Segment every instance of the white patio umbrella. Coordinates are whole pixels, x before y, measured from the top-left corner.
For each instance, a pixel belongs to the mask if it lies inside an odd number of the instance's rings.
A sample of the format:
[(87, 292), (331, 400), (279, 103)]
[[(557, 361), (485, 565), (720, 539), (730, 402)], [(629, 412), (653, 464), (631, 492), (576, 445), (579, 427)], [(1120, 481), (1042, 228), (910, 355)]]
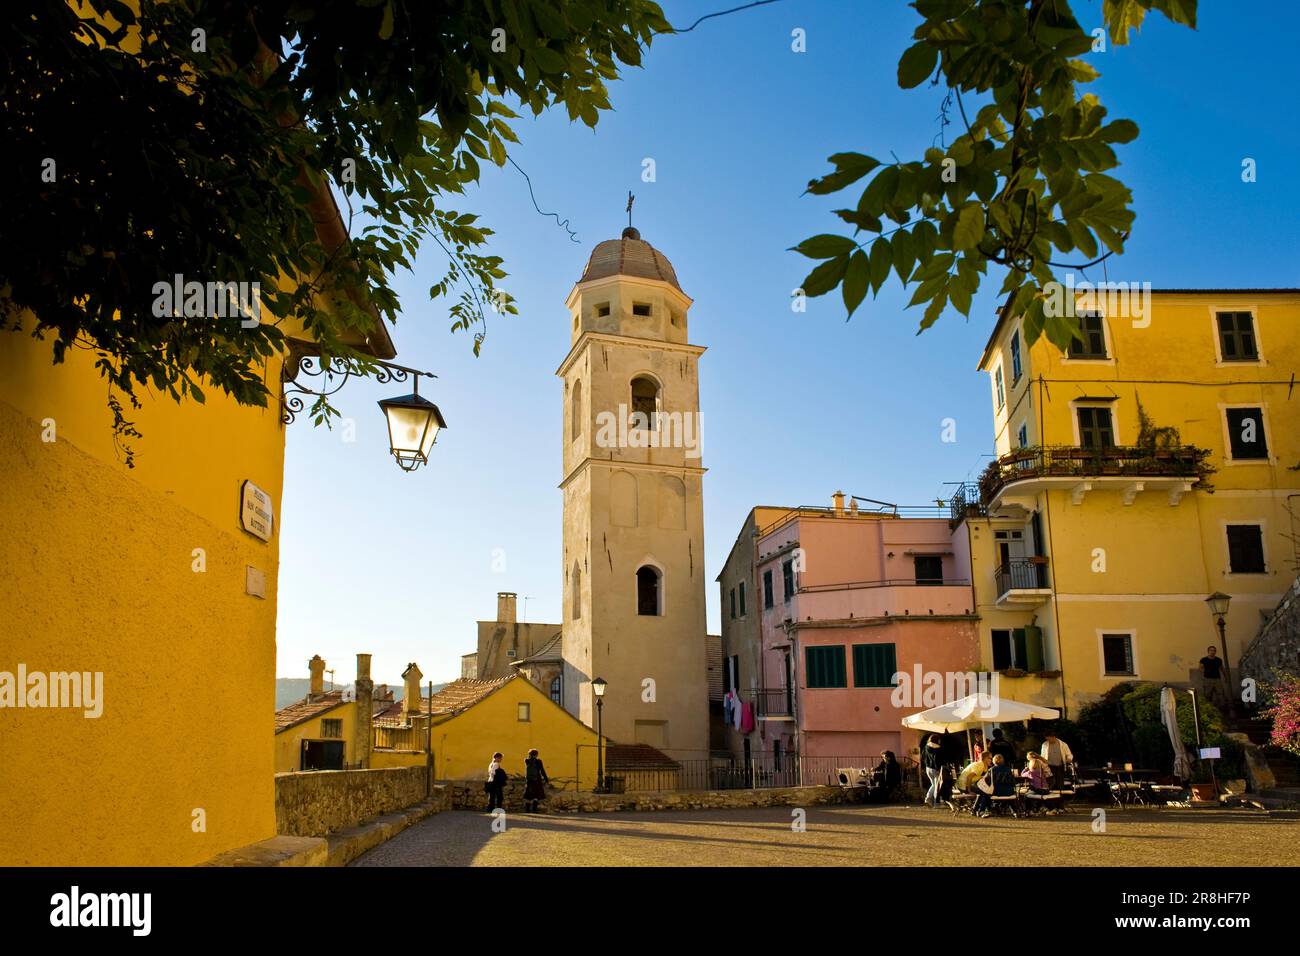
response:
[(1190, 778), (1190, 761), (1178, 728), (1176, 713), (1176, 698), (1172, 687), (1166, 686), (1162, 688), (1160, 702), (1161, 719), (1169, 736), (1174, 753), (1174, 772), (1182, 781)]
[(1055, 709), (982, 694), (975, 694), (902, 718), (902, 726), (922, 732), (941, 733), (963, 730), (989, 723), (1009, 723), (1033, 719), (1058, 719), (1061, 713)]

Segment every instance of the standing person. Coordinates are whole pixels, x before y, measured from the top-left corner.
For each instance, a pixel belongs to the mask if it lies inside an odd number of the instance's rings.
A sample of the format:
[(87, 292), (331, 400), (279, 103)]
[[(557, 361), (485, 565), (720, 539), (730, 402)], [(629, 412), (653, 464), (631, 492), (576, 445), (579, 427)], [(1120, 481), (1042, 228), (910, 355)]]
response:
[(995, 756), (1001, 755), (1008, 766), (1014, 767), (1017, 762), (1017, 755), (1015, 746), (1009, 741), (1005, 739), (1001, 728), (994, 728), (991, 734), (991, 740), (988, 746), (989, 752)]
[(924, 799), (926, 806), (939, 807), (939, 791), (942, 780), (942, 768), (941, 743), (938, 735), (931, 735), (922, 751), (921, 760), (922, 766), (929, 781), (929, 786)]
[(1225, 697), (1222, 678), (1222, 668), (1223, 660), (1217, 656), (1217, 649), (1213, 646), (1209, 646), (1205, 657), (1201, 658), (1199, 662), (1202, 674), (1202, 691), (1204, 695), (1218, 706), (1222, 708)]
[(1057, 738), (1054, 731), (1048, 731), (1045, 735), (1041, 750), (1043, 757), (1049, 765), (1052, 777), (1052, 788), (1059, 790), (1064, 789), (1066, 766), (1073, 762), (1074, 758), (1069, 746), (1063, 741)]
[(525, 777), (526, 781), (524, 799), (526, 812), (538, 812), (539, 803), (546, 798), (544, 783), (549, 783), (549, 778), (536, 749), (530, 749), (525, 764)]
[(488, 794), (489, 801), (485, 812), (491, 813), (494, 809), (503, 808), (504, 790), (508, 777), (501, 764), (503, 753), (496, 752), (488, 768), (484, 791)]

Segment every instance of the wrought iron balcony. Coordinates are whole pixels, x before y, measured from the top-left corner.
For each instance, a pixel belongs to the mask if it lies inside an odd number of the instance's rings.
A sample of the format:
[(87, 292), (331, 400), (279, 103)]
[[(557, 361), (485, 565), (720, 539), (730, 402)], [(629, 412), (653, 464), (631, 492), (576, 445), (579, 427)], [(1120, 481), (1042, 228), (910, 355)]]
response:
[(995, 576), (998, 605), (1009, 605), (1030, 606), (1044, 603), (1050, 594), (1047, 562), (1045, 557), (1011, 559), (996, 569)]
[(1052, 489), (1069, 490), (1076, 504), (1093, 488), (1109, 487), (1122, 491), (1124, 504), (1131, 504), (1137, 494), (1144, 491), (1168, 492), (1170, 504), (1176, 504), (1192, 486), (1213, 472), (1207, 461), (1210, 451), (1192, 446), (1158, 449), (1139, 447), (1086, 448), (1070, 446), (1024, 447), (991, 462), (979, 481), (979, 501), (991, 513), (998, 512), (1005, 503), (1022, 504), (1011, 499)]
[(794, 693), (793, 688), (761, 689), (752, 692), (755, 715), (758, 719), (792, 719), (794, 715)]

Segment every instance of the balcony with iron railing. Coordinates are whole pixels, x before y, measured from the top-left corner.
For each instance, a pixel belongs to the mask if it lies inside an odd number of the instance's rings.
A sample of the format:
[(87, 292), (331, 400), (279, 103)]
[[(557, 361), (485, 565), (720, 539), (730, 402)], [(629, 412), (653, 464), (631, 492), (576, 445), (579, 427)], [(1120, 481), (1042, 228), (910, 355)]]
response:
[(1011, 559), (999, 566), (994, 572), (997, 597), (996, 602), (999, 607), (1030, 607), (1045, 603), (1051, 594), (1047, 558), (1035, 557)]
[(974, 603), (969, 580), (956, 578), (920, 578), (906, 578), (818, 585), (798, 588), (789, 612), (792, 620), (845, 620), (853, 618), (874, 618), (919, 615), (963, 615), (972, 613)]
[(765, 688), (752, 691), (751, 695), (756, 718), (762, 720), (790, 720), (794, 718), (794, 689), (790, 687), (782, 688)]
[(1167, 494), (1170, 505), (1176, 505), (1191, 488), (1214, 471), (1207, 463), (1209, 451), (1191, 445), (1164, 449), (1125, 446), (1090, 448), (1070, 446), (1023, 447), (990, 463), (979, 480), (979, 502), (988, 514), (994, 515), (1012, 510), (1029, 511), (1035, 508), (1034, 495), (1051, 490), (1069, 491), (1075, 504), (1080, 504), (1089, 491), (1107, 489), (1120, 491), (1124, 505), (1130, 505), (1140, 492), (1161, 492)]

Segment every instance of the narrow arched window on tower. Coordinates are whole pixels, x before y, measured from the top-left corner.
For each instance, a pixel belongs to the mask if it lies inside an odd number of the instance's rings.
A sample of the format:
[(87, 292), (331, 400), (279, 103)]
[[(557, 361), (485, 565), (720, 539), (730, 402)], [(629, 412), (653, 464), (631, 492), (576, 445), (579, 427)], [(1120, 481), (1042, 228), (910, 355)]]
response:
[(659, 616), (661, 612), (661, 573), (655, 568), (647, 565), (640, 568), (636, 573), (637, 581), (637, 609), (638, 615), (647, 616)]
[(576, 620), (582, 618), (581, 587), (581, 571), (579, 565), (575, 562), (572, 572), (570, 581), (571, 587), (571, 618)]
[(632, 411), (633, 419), (630, 427), (656, 430), (656, 418), (659, 406), (660, 392), (658, 384), (652, 378), (640, 376), (632, 380), (631, 387)]
[(581, 380), (577, 380), (574, 385), (571, 402), (572, 407), (571, 440), (575, 440), (583, 435), (583, 423), (584, 413), (582, 405), (583, 393)]

